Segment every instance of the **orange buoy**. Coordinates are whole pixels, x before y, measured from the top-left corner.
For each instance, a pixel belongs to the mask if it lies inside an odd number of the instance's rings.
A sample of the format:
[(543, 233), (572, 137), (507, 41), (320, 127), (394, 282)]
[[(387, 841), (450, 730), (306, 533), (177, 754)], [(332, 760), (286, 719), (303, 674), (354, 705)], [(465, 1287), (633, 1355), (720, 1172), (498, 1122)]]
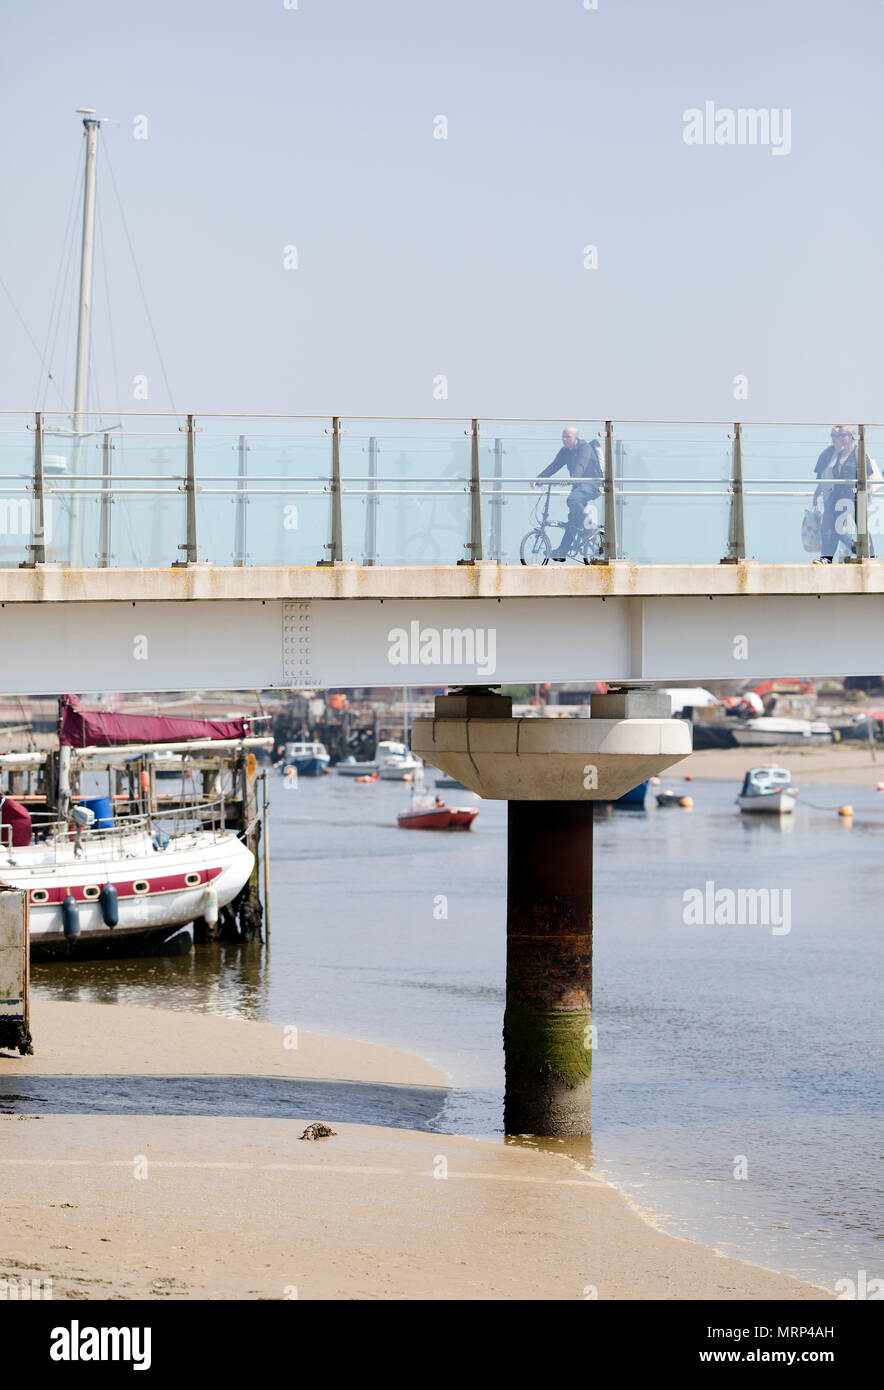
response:
[(679, 799), (679, 805), (685, 809), (692, 809), (694, 804), (692, 797), (686, 796)]
[(659, 785), (660, 781), (659, 777), (652, 777), (650, 780), (650, 785), (655, 787)]
[(854, 813), (852, 805), (848, 805), (840, 806), (838, 812), (839, 816), (846, 818), (852, 817)]
[(884, 782), (878, 782), (876, 785), (876, 790), (879, 792), (884, 792)]
[(142, 790), (149, 790), (150, 786), (150, 776), (147, 769), (142, 769), (140, 776), (140, 782)]
[(693, 775), (689, 773), (684, 775), (684, 780), (689, 782), (693, 780)]

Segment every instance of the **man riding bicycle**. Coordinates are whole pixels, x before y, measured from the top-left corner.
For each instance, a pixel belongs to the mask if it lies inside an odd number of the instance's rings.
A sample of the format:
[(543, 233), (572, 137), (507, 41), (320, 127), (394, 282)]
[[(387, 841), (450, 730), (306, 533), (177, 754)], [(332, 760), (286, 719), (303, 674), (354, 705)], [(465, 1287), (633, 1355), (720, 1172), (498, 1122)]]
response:
[[(551, 557), (557, 561), (564, 561), (575, 538), (584, 525), (586, 505), (600, 495), (600, 489), (595, 483), (584, 480), (591, 478), (604, 478), (598, 441), (587, 442), (579, 439), (577, 427), (566, 427), (562, 433), (562, 447), (549, 465), (538, 475), (538, 479), (550, 477), (566, 466), (574, 482), (568, 498), (568, 523), (565, 528), (559, 545)], [(531, 486), (538, 485), (536, 479)]]

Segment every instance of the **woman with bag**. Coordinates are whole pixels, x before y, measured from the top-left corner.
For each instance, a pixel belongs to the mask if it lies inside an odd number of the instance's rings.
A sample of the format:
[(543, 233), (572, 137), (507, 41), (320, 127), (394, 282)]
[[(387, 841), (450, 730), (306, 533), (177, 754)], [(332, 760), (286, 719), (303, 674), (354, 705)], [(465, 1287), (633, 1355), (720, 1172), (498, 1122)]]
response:
[[(832, 563), (842, 537), (837, 527), (842, 510), (837, 510), (838, 504), (846, 495), (853, 496), (853, 491), (849, 487), (845, 490), (844, 481), (850, 477), (850, 463), (853, 459), (853, 469), (852, 478), (856, 479), (856, 452), (854, 431), (842, 425), (835, 425), (831, 432), (831, 445), (820, 454), (814, 469), (818, 482), (812, 498), (812, 512), (817, 513), (818, 498), (823, 497), (823, 505), (819, 528), (819, 541), (820, 559), (813, 563)], [(804, 527), (810, 529), (808, 519), (810, 514), (806, 512)]]

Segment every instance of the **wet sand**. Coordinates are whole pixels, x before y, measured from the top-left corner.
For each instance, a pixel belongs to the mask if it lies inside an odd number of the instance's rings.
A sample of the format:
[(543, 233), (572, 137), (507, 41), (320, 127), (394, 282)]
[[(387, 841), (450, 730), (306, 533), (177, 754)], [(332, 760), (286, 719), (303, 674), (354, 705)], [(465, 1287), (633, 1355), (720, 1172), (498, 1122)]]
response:
[[(285, 1030), (274, 1025), (127, 1007), (37, 1001), (33, 1008), (34, 1057), (0, 1056), (0, 1278), (51, 1278), (55, 1299), (107, 1298), (314, 1299), (586, 1299), (690, 1299), (825, 1299), (825, 1291), (661, 1233), (648, 1224), (610, 1187), (560, 1153), (398, 1128), (333, 1121), (334, 1137), (314, 1142), (299, 1141), (306, 1124), (330, 1118), (305, 1102), (300, 1086), (321, 1082), (330, 1096), (335, 1088), (406, 1088), (439, 1103), (444, 1077), (419, 1059), (391, 1049), (301, 1033), (296, 1050), (284, 1047)], [(201, 1083), (218, 1090), (222, 1076), (257, 1087), (269, 1080), (294, 1088), (283, 1117), (131, 1111), (140, 1095), (136, 1082), (167, 1083), (186, 1104)], [(54, 1086), (56, 1098), (87, 1083), (95, 1099), (61, 1114), (41, 1099), (41, 1087)]]
[(874, 762), (867, 744), (852, 741), (806, 748), (799, 746), (711, 749), (694, 752), (668, 774), (663, 774), (662, 781), (683, 779), (687, 772), (697, 779), (741, 781), (746, 769), (768, 763), (780, 763), (791, 771), (797, 784), (875, 786), (878, 781), (884, 782), (884, 750), (877, 748)]

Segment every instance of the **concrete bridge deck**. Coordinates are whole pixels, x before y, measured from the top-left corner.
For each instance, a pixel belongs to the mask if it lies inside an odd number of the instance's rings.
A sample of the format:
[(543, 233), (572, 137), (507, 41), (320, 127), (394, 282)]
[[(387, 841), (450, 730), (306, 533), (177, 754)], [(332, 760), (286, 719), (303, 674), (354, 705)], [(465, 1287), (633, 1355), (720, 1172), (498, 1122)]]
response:
[(363, 685), (455, 685), (588, 679), (624, 683), (758, 677), (773, 674), (878, 675), (884, 666), (884, 564), (870, 562), (829, 566), (761, 564), (678, 565), (502, 566), (492, 563), (456, 566), (217, 567), (209, 565), (147, 569), (71, 569), (50, 565), (0, 570), (0, 647), (5, 693), (183, 690), (250, 686), (311, 688)]

